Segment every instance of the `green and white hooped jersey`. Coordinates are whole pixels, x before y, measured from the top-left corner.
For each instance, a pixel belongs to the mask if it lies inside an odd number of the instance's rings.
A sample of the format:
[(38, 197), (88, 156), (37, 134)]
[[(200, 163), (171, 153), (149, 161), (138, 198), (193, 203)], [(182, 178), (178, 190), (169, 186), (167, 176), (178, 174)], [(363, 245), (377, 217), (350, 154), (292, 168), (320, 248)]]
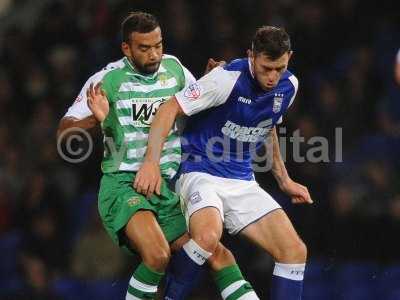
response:
[[(188, 86), (195, 81), (194, 77), (180, 62), (176, 57), (169, 55), (163, 55), (159, 70), (154, 74), (147, 76), (138, 73), (127, 58), (111, 63), (88, 79), (74, 103), (69, 109), (65, 116), (82, 119), (92, 114), (87, 104), (86, 91), (91, 83), (96, 84), (100, 81), (109, 101), (110, 109), (108, 116), (101, 124), (104, 137), (104, 157), (102, 163), (102, 173), (109, 173), (119, 171), (137, 171), (142, 163), (146, 150), (150, 126), (158, 107), (176, 93)], [(176, 125), (168, 136), (163, 148), (160, 165), (162, 175), (171, 178), (176, 174), (181, 158), (181, 146)]]

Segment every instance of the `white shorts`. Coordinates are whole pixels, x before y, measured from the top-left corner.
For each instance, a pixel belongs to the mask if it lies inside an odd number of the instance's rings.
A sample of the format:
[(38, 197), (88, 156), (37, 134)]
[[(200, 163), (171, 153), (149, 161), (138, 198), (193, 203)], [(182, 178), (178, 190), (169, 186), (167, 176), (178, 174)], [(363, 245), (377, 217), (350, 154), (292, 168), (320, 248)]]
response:
[(256, 181), (251, 181), (223, 178), (199, 172), (183, 173), (176, 184), (176, 192), (181, 196), (181, 202), (187, 222), (193, 213), (205, 207), (213, 207), (218, 208), (225, 227), (230, 234), (236, 234), (248, 225), (256, 221), (265, 215), (274, 210), (281, 208), (279, 204), (265, 191), (260, 187)]

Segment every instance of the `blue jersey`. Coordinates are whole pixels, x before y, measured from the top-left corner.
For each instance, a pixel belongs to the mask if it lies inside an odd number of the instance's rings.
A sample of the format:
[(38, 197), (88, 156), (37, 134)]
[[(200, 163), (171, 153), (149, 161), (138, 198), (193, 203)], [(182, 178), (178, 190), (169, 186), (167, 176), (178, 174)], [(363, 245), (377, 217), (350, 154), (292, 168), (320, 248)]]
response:
[(177, 100), (185, 114), (189, 116), (182, 137), (182, 154), (181, 173), (196, 172), (201, 172), (225, 178), (248, 180), (254, 180), (254, 174), (252, 168), (252, 153), (265, 143), (269, 131), (278, 123), (282, 122), (282, 117), (295, 98), (298, 86), (297, 78), (288, 71), (285, 71), (276, 87), (270, 91), (266, 91), (261, 88), (253, 75), (247, 58), (234, 60), (223, 68), (218, 67), (187, 88), (176, 94)]

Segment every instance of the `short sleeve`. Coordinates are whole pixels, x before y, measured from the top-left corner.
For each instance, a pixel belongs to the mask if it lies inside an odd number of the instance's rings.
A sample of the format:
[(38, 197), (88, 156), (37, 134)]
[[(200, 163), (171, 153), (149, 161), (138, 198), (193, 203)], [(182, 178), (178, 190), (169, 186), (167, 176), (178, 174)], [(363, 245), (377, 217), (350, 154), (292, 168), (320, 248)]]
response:
[(185, 83), (184, 88), (185, 89), (191, 84), (195, 83), (196, 81), (196, 79), (193, 75), (187, 68), (182, 65), (183, 70), (185, 79)]
[[(293, 75), (291, 75), (288, 79), (290, 80), (294, 88), (294, 92), (292, 97), (291, 98), (289, 103), (288, 108), (292, 105), (297, 94), (298, 88), (299, 83), (297, 77)], [(277, 124), (281, 124), (283, 121), (283, 117), (281, 116), (277, 122)]]
[(76, 98), (74, 102), (69, 108), (67, 112), (64, 117), (72, 117), (77, 119), (80, 120), (92, 115), (92, 113), (88, 106), (86, 92), (92, 82), (94, 86), (101, 81), (104, 75), (107, 71), (108, 70), (104, 70), (99, 72), (98, 72), (89, 78), (84, 85)]
[(218, 106), (225, 103), (231, 93), (234, 86), (235, 86), (236, 82), (240, 75), (240, 71), (230, 71), (226, 70), (221, 67), (217, 67), (197, 81), (190, 84), (185, 88), (176, 94), (175, 96), (184, 113), (189, 116), (212, 107)]

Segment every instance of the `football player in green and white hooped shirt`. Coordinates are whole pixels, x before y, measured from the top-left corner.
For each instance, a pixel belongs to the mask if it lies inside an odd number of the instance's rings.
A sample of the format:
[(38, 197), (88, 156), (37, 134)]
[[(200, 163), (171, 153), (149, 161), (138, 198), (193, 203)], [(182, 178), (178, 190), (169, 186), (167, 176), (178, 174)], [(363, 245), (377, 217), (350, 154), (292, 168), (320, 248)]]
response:
[(177, 250), (184, 244), (185, 253), (199, 264), (197, 270), (185, 270), (185, 257), (173, 257), (167, 278), (165, 299), (183, 299), (190, 289), (201, 267), (207, 259), (215, 274), (215, 280), (223, 295), (224, 290), (231, 290), (240, 282), (241, 289), (227, 299), (258, 299), (249, 283), (243, 285), (244, 280), (231, 253), (221, 244), (213, 255), (204, 251), (195, 243), (189, 243), (185, 219), (181, 211), (178, 198), (165, 182), (175, 175), (180, 163), (180, 141), (175, 128), (170, 133), (162, 154), (160, 169), (164, 179), (160, 186), (156, 187), (156, 193), (148, 198), (137, 192), (133, 185), (136, 173), (140, 166), (146, 150), (148, 135), (152, 119), (157, 109), (165, 100), (195, 81), (193, 75), (173, 56), (163, 55), (161, 30), (155, 16), (142, 12), (136, 12), (128, 15), (122, 24), (123, 43), (122, 48), (125, 57), (117, 62), (111, 63), (101, 71), (95, 74), (86, 82), (76, 100), (60, 122), (58, 136), (61, 137), (74, 127), (90, 129), (100, 122), (104, 136), (104, 158), (102, 162), (103, 175), (100, 186), (98, 208), (105, 228), (115, 243), (124, 248), (141, 256), (142, 262), (135, 271), (129, 283), (126, 299), (153, 299), (170, 258), (171, 250)]

